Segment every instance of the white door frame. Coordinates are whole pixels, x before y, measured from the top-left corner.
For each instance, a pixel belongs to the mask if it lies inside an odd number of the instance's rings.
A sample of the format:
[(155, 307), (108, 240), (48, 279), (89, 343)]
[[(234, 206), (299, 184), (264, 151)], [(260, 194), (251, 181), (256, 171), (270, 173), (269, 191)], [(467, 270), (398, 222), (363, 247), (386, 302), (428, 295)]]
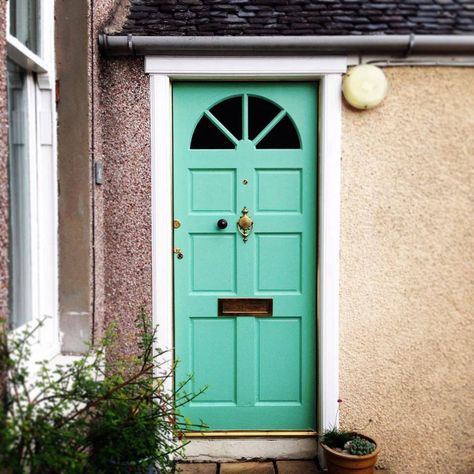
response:
[[(172, 80), (269, 80), (297, 80), (318, 81), (320, 85), (318, 114), (319, 132), (318, 167), (319, 190), (318, 241), (318, 293), (317, 297), (318, 337), (318, 382), (317, 415), (319, 432), (337, 423), (337, 400), (339, 396), (339, 246), (340, 224), (341, 96), (341, 80), (347, 66), (346, 57), (305, 56), (293, 57), (210, 57), (146, 56), (145, 61), (145, 71), (150, 74), (151, 96), (151, 169), (152, 191), (152, 302), (154, 323), (159, 325), (159, 346), (170, 349), (174, 346), (173, 325), (173, 262), (172, 247), (173, 241), (172, 164)], [(265, 457), (265, 453), (259, 440), (261, 457)], [(217, 440), (211, 443), (215, 454)], [(172, 362), (171, 355), (166, 362), (169, 367)], [(242, 452), (247, 452), (248, 447), (242, 447)]]

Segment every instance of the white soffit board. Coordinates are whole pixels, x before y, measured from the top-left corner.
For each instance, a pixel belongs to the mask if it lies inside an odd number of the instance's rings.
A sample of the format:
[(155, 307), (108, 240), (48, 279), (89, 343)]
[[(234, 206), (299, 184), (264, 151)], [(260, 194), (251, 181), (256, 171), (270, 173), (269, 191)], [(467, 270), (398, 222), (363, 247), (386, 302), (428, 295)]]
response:
[(302, 79), (306, 76), (313, 78), (318, 75), (344, 73), (347, 68), (347, 62), (345, 57), (314, 56), (254, 57), (231, 57), (211, 56), (207, 57), (175, 56), (145, 56), (145, 72), (152, 74), (161, 74), (176, 78), (184, 78), (188, 79), (199, 78), (212, 78), (219, 74), (219, 78), (227, 77), (231, 79), (242, 78), (271, 78), (276, 76), (280, 78), (297, 78)]

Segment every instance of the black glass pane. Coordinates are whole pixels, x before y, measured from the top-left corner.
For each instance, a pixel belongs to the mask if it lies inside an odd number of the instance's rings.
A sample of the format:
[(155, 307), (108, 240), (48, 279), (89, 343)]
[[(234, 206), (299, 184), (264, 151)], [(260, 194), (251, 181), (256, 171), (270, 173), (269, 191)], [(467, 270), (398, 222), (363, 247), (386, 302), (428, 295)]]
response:
[(236, 97), (225, 100), (211, 108), (210, 111), (234, 136), (238, 140), (242, 139), (242, 96)]
[(248, 124), (249, 132), (248, 130), (249, 139), (253, 140), (265, 127), (281, 110), (278, 106), (262, 98), (249, 96), (248, 99), (249, 115), (248, 120)]
[(275, 126), (256, 146), (257, 149), (296, 149), (300, 148), (300, 143), (299, 138), (293, 123), (286, 114)]
[(205, 116), (203, 116), (196, 127), (194, 131), (191, 143), (191, 149), (234, 149), (235, 145)]

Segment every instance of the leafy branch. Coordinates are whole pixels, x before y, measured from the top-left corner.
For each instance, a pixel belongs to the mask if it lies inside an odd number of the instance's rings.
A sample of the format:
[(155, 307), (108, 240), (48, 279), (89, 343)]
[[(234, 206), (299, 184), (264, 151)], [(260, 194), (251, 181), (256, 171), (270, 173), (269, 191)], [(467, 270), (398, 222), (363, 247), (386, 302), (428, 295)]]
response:
[(206, 388), (188, 394), (185, 389), (191, 380), (191, 375), (173, 391), (165, 391), (166, 382), (174, 375), (176, 364), (169, 366), (165, 359), (169, 351), (156, 348), (157, 328), (153, 328), (145, 310), (141, 307), (136, 323), (138, 337), (136, 355), (114, 358), (117, 330), (111, 325), (102, 341), (79, 359), (69, 364), (53, 367), (46, 361), (39, 363), (33, 384), (31, 373), (31, 341), (42, 322), (15, 336), (8, 336), (5, 331), (0, 332), (0, 366), (6, 382), (0, 405), (0, 473), (17, 474), (27, 472), (31, 474), (88, 473), (104, 473), (123, 472), (125, 466), (134, 466), (134, 472), (145, 472), (150, 465), (159, 466), (164, 473), (172, 469), (172, 454), (183, 450), (182, 429), (203, 429), (204, 423), (194, 424), (180, 415), (179, 408), (201, 394)]

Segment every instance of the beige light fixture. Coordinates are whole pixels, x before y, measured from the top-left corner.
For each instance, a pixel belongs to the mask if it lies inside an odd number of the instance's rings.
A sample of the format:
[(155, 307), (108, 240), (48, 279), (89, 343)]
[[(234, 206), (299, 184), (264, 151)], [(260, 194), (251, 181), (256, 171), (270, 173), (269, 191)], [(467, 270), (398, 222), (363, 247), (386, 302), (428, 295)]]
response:
[(381, 103), (387, 94), (388, 88), (388, 82), (382, 69), (376, 66), (364, 64), (356, 66), (350, 69), (350, 71), (344, 76), (342, 89), (345, 99), (349, 104), (358, 109), (369, 109), (374, 107)]

